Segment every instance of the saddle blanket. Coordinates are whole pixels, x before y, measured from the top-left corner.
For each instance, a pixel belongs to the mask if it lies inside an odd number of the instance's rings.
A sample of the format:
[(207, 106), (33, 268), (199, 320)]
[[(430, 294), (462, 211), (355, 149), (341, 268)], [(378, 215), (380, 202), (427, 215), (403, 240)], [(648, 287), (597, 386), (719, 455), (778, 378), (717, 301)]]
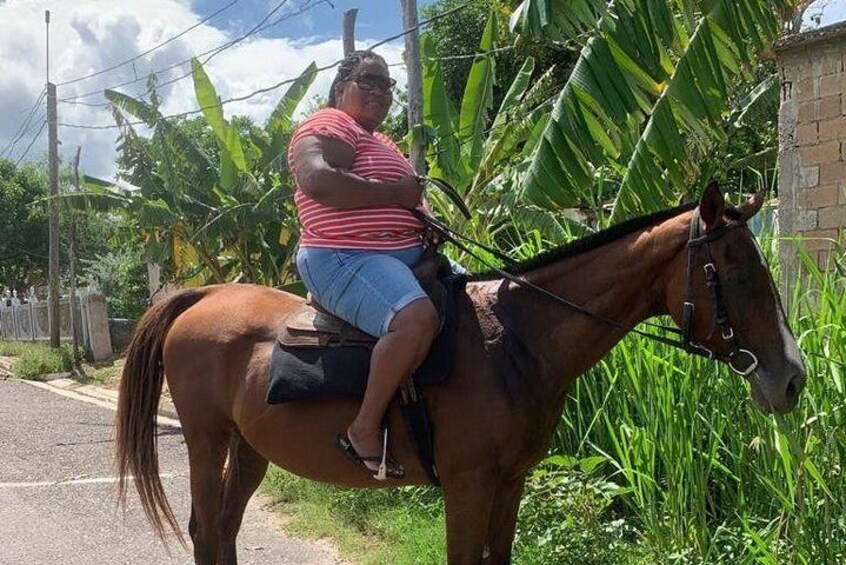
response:
[[(269, 387), (266, 400), (270, 405), (308, 399), (332, 397), (362, 397), (366, 388), (372, 350), (365, 344), (356, 344), (326, 347), (301, 347), (281, 344), (277, 339), (273, 350), (269, 374)], [(414, 376), (414, 382), (418, 387), (439, 383), (446, 379), (452, 367), (454, 355), (457, 328), (456, 295), (463, 291), (466, 278), (462, 275), (451, 275), (440, 280), (446, 291), (443, 325), (427, 357)]]

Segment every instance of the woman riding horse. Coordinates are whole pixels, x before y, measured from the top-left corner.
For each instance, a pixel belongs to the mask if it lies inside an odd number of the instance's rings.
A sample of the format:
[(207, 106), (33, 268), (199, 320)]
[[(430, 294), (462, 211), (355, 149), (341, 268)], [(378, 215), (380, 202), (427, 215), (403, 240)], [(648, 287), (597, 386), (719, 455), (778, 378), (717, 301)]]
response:
[(439, 323), (437, 312), (411, 271), (423, 254), (424, 225), (409, 210), (420, 207), (423, 186), (410, 164), (389, 138), (375, 131), (388, 115), (395, 83), (383, 58), (368, 50), (351, 53), (341, 64), (330, 90), (328, 106), (307, 118), (294, 133), (287, 156), (297, 183), (295, 200), (302, 229), (297, 265), (303, 281), (315, 300), (326, 310), (379, 339), (373, 350), (366, 393), (356, 418), (336, 441), (345, 453), (370, 471), (379, 471), (377, 478), (401, 478), (405, 471), (394, 460), (383, 456), (387, 448), (387, 431), (379, 433), (385, 412), (401, 383), (422, 363), (436, 335)]

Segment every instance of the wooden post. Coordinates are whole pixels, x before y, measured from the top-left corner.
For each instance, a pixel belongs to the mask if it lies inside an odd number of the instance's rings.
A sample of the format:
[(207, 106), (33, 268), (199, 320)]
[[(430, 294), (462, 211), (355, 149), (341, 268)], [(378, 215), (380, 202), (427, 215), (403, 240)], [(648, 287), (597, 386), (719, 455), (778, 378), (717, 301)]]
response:
[[(76, 245), (75, 214), (71, 208), (69, 211), (69, 259), (70, 281), (69, 290), (70, 312), (70, 323), (74, 356), (74, 364), (79, 357), (79, 337), (77, 331), (76, 308), (78, 303), (76, 293), (76, 270), (77, 266)], [(79, 170), (79, 165), (81, 149), (81, 144), (77, 149), (73, 163), (74, 185), (74, 189), (76, 193), (80, 193)]]
[(49, 211), (49, 313), (50, 341), (51, 347), (58, 348), (60, 344), (60, 321), (59, 300), (60, 296), (59, 277), (59, 223), (58, 200), (58, 150), (57, 127), (57, 108), (56, 85), (48, 82), (47, 88), (48, 110), (48, 143), (49, 165), (48, 169), (50, 190)]
[(412, 133), (412, 141), (410, 151), (410, 161), (418, 175), (427, 175), (426, 152), (425, 140), (419, 135), (413, 135), (423, 124), (422, 64), (420, 59), (417, 4), (417, 0), (402, 0), (404, 30), (414, 30), (405, 35), (405, 54), (408, 82), (408, 121), (409, 129)]
[(344, 58), (355, 51), (355, 26), (358, 9), (354, 8), (344, 12), (343, 33), (343, 46)]
[(59, 276), (59, 241), (58, 192), (58, 150), (57, 127), (57, 104), (56, 87), (49, 79), (49, 38), (50, 10), (45, 10), (46, 36), (46, 52), (47, 56), (46, 65), (48, 112), (48, 172), (50, 189), (49, 212), (49, 257), (48, 284), (49, 292), (48, 313), (51, 347), (56, 348), (60, 347)]

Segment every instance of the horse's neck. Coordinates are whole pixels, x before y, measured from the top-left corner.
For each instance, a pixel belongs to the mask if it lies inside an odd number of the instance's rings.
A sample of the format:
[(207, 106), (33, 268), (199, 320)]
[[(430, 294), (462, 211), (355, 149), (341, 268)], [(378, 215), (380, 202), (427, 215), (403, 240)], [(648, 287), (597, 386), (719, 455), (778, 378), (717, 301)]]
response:
[[(635, 232), (603, 246), (540, 268), (525, 275), (527, 280), (590, 311), (630, 327), (650, 317), (666, 313), (665, 291), (669, 274), (677, 268), (686, 242), (689, 214), (683, 214), (655, 226)], [(534, 291), (517, 287), (513, 282), (497, 301), (503, 325), (531, 360), (532, 375), (520, 375), (532, 382), (536, 393), (563, 400), (564, 393), (575, 378), (599, 361), (627, 332), (558, 304)]]

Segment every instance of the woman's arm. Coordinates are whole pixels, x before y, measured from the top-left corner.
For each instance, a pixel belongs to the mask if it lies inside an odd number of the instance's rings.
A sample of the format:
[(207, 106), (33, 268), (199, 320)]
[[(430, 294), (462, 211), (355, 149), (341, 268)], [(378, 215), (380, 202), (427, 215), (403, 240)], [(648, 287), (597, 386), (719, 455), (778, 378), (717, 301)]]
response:
[(332, 138), (320, 136), (307, 136), (298, 141), (292, 152), (292, 158), (299, 187), (305, 194), (322, 205), (345, 209), (369, 207), (401, 206), (409, 209), (414, 208), (420, 203), (423, 187), (415, 176), (410, 175), (394, 182), (383, 182), (367, 180), (350, 172), (355, 158), (354, 150), (346, 143)]

